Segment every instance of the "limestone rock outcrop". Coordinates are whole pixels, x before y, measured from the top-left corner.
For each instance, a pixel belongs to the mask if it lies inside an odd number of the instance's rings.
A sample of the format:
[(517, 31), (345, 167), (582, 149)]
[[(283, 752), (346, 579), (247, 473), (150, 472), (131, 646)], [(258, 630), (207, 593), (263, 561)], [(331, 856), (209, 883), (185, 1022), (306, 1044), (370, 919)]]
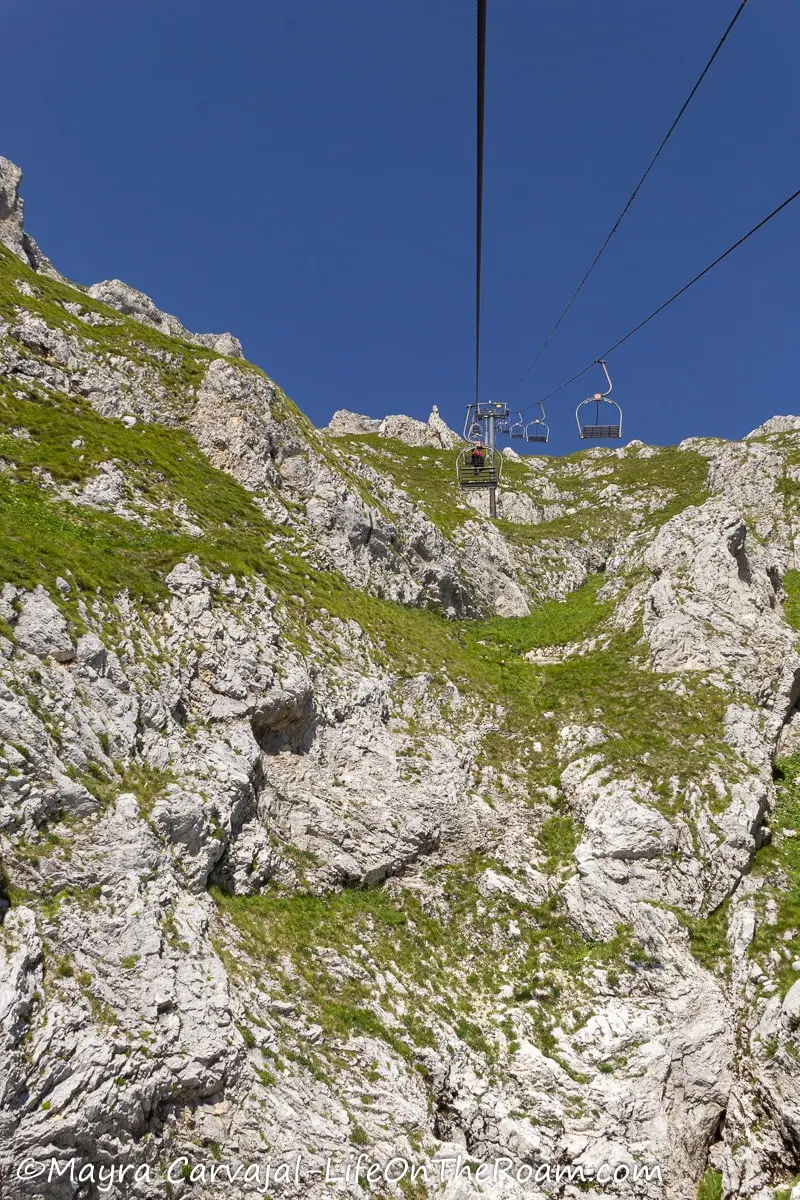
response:
[(27, 265), (34, 270), (58, 279), (62, 278), (42, 252), (33, 238), (24, 228), (24, 202), (19, 191), (22, 175), (21, 169), (8, 159), (0, 156), (0, 241)]
[(170, 336), (202, 346), (229, 357), (243, 358), (241, 342), (229, 332), (218, 334), (197, 334), (187, 331), (177, 318), (160, 310), (148, 295), (118, 280), (107, 280), (92, 285), (88, 290), (89, 295), (123, 314), (152, 327)]
[(378, 420), (342, 409), (336, 411), (324, 431), (334, 437), (373, 433), (382, 437), (396, 439), (410, 446), (428, 446), (446, 449), (456, 448), (463, 440), (448, 426), (441, 416), (437, 405), (433, 405), (427, 423), (404, 415), (391, 415)]

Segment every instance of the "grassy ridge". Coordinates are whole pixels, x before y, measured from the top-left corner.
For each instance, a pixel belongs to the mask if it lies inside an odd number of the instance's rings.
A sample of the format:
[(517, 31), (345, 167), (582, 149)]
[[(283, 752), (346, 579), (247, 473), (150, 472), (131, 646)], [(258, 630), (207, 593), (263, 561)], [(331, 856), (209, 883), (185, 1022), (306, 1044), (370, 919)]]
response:
[[(0, 316), (13, 324), (16, 320), (16, 310), (20, 307), (41, 318), (50, 326), (78, 336), (100, 355), (123, 355), (133, 361), (155, 367), (176, 401), (201, 381), (209, 362), (220, 356), (204, 347), (182, 342), (122, 314), (95, 300), (82, 290), (35, 273), (5, 247), (0, 244)], [(107, 319), (109, 324), (91, 325), (70, 313), (62, 306), (66, 303), (79, 303), (84, 310)], [(32, 296), (22, 295), (15, 286), (17, 280), (25, 280), (36, 293)], [(237, 359), (228, 359), (239, 367), (253, 368)]]
[[(633, 526), (632, 515), (628, 508), (598, 497), (609, 484), (642, 496), (659, 488), (666, 493), (662, 506), (646, 520), (658, 525), (690, 504), (702, 503), (706, 495), (707, 462), (696, 451), (667, 447), (658, 449), (651, 457), (641, 457), (634, 448), (618, 458), (611, 454), (600, 460), (589, 459), (585, 450), (562, 459), (547, 459), (548, 468), (542, 477), (569, 497), (564, 502), (578, 510), (534, 526), (500, 519), (495, 522), (506, 538), (523, 547), (554, 538), (579, 539), (588, 532), (595, 538), (621, 535)], [(328, 439), (344, 455), (352, 455), (389, 477), (398, 488), (405, 490), (445, 534), (452, 534), (459, 526), (476, 517), (476, 510), (461, 497), (455, 477), (456, 451), (410, 446), (400, 440), (373, 434), (359, 434)], [(539, 492), (539, 481), (528, 464), (541, 456), (525, 456), (521, 460), (503, 459), (503, 485), (529, 497), (536, 503), (545, 503)], [(581, 475), (574, 469), (581, 465)]]
[[(0, 378), (0, 459), (8, 464), (0, 477), (0, 554), (4, 580), (28, 588), (40, 583), (52, 590), (58, 574), (70, 580), (79, 591), (104, 594), (109, 600), (125, 586), (135, 597), (149, 603), (166, 593), (164, 575), (188, 554), (195, 554), (210, 570), (251, 574), (268, 570), (271, 559), (264, 542), (275, 530), (245, 489), (209, 463), (187, 431), (142, 423), (128, 429), (121, 421), (99, 417), (86, 403), (52, 393), (19, 396)], [(170, 508), (147, 514), (149, 525), (57, 499), (42, 486), (37, 472), (44, 469), (58, 485), (79, 484), (95, 474), (98, 462), (119, 460), (132, 484), (153, 504), (185, 504), (203, 530), (203, 538), (185, 535)], [(12, 429), (27, 429), (31, 440), (12, 436)]]

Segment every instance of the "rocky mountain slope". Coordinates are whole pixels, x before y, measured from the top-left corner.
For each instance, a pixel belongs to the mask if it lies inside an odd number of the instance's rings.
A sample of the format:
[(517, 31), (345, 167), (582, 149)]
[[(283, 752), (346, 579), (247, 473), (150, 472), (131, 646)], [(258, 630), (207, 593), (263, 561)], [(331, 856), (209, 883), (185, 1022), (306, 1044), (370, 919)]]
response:
[[(538, 1198), (618, 1195), (786, 1200), (800, 1171), (800, 651), (800, 576), (793, 546), (800, 476), (800, 417), (776, 417), (740, 443), (692, 438), (677, 447), (594, 448), (563, 459), (507, 455), (497, 521), (455, 486), (452, 435), (436, 412), (428, 423), (337, 414), (327, 431), (315, 429), (229, 335), (194, 335), (119, 281), (82, 289), (63, 281), (23, 230), (18, 170), (0, 158), (0, 972), (0, 1194), (4, 1197), (247, 1197), (266, 1194), (255, 1168), (294, 1163), (270, 1194)], [(325, 1180), (362, 1154), (402, 1174)], [(46, 1180), (19, 1164), (54, 1159), (73, 1168)], [(131, 1173), (101, 1186), (96, 1172), (125, 1164)], [(210, 1168), (241, 1166), (234, 1184)]]

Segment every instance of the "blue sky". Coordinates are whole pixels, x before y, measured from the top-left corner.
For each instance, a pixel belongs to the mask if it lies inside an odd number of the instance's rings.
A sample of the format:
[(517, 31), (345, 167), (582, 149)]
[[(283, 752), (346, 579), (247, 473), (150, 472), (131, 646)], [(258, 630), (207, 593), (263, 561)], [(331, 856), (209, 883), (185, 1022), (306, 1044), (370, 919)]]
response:
[[(198, 331), (231, 329), (248, 353), (320, 424), (339, 406), (375, 415), (403, 411), (425, 418), (433, 402), (459, 428), (473, 388), (474, 156), (474, 4), (465, 0), (140, 0), (134, 5), (95, 0), (7, 0), (0, 15), (5, 103), (0, 151), (23, 166), (28, 228), (62, 271), (82, 284), (119, 276)], [(503, 398), (516, 383), (576, 284), (737, 6), (734, 0), (489, 0), (482, 396)], [(752, 0), (598, 270), (513, 403), (527, 406), (609, 345), (799, 185), (800, 7), (792, 0)], [(800, 200), (609, 361), (629, 436), (664, 444), (697, 433), (739, 437), (773, 413), (799, 411), (797, 342)], [(578, 448), (573, 408), (599, 382), (590, 374), (547, 408), (557, 453)]]

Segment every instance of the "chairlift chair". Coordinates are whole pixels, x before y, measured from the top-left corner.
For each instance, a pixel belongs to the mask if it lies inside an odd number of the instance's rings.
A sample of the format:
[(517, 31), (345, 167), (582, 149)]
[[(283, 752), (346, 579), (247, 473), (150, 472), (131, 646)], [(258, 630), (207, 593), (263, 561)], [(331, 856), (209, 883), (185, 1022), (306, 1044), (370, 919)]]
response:
[(541, 410), (541, 417), (533, 419), (525, 428), (525, 437), (529, 443), (547, 443), (549, 440), (549, 427), (546, 422), (545, 418), (546, 416), (543, 404), (539, 401), (539, 406)]
[(477, 418), (476, 408), (475, 404), (468, 404), (466, 411), (463, 433), (464, 440), (473, 441), (480, 437), (482, 432), (480, 423)]
[[(596, 393), (580, 403), (576, 410), (576, 419), (581, 439), (620, 439), (622, 434), (622, 410), (619, 404), (609, 398), (613, 385), (604, 360), (598, 360), (598, 365), (602, 365), (608, 384), (608, 390), (604, 393)], [(584, 406), (595, 404), (594, 416), (596, 421), (590, 424), (585, 418), (590, 414), (580, 415)], [(609, 417), (608, 423), (602, 423), (601, 418), (602, 414)], [(607, 408), (601, 410), (601, 406), (606, 404)]]
[(525, 437), (526, 427), (521, 413), (518, 413), (516, 419), (511, 422), (509, 430), (510, 437), (516, 439), (521, 439)]
[(474, 446), (468, 446), (459, 452), (456, 462), (457, 483), (464, 488), (483, 488), (496, 487), (501, 475), (503, 458), (500, 452), (488, 446), (484, 447), (485, 451), (482, 464), (477, 463), (474, 459)]

